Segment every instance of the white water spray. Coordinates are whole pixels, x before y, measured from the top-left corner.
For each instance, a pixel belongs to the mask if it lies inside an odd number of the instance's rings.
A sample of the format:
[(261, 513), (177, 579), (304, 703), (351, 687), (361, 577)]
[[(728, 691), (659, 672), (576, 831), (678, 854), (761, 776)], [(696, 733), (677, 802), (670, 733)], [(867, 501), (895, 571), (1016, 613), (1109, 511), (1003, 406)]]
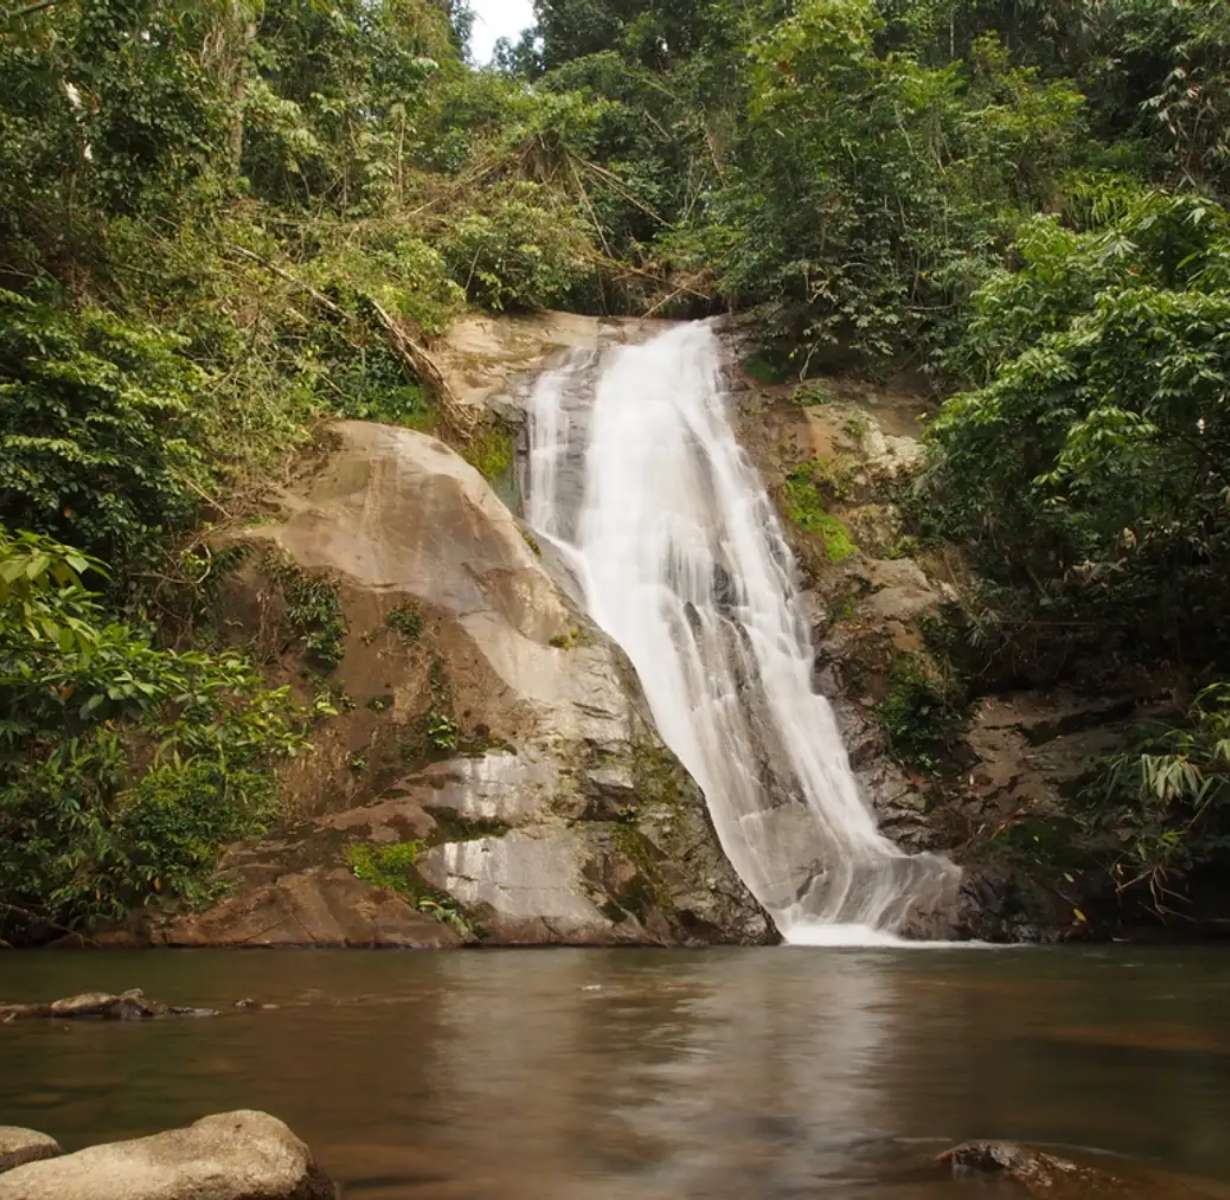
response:
[(643, 345), (614, 347), (600, 356), (577, 357), (539, 380), (532, 399), (527, 515), (531, 526), (560, 550), (594, 619), (623, 647), (636, 668), (662, 736), (702, 787), (725, 852), (750, 890), (769, 911), (786, 940), (802, 944), (873, 944), (893, 941), (893, 931), (929, 912), (956, 887), (957, 868), (933, 855), (908, 856), (880, 834), (856, 783), (831, 708), (812, 686), (812, 647), (800, 610), (793, 560), (763, 486), (739, 448), (725, 412), (719, 343), (706, 323), (679, 326)]

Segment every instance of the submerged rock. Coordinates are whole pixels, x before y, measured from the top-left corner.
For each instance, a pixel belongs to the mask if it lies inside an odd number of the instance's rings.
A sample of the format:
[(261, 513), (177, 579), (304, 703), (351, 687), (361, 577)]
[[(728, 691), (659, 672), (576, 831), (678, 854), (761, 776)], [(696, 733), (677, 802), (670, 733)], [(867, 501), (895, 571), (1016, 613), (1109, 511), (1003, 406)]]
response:
[(118, 995), (99, 992), (85, 993), (44, 1004), (0, 1005), (0, 1023), (28, 1019), (80, 1020), (86, 1019), (109, 1020), (146, 1020), (173, 1016), (190, 1017), (216, 1016), (215, 1009), (171, 1006), (147, 998), (140, 989), (130, 989)]
[(976, 1141), (961, 1144), (941, 1155), (938, 1161), (950, 1169), (954, 1178), (962, 1180), (1011, 1183), (1028, 1196), (1049, 1197), (1053, 1200), (1091, 1200), (1098, 1197), (1144, 1197), (1132, 1185), (1106, 1172), (1084, 1167), (1031, 1148), (1008, 1142)]
[(0, 1173), (8, 1172), (19, 1166), (59, 1156), (64, 1152), (55, 1139), (39, 1132), (18, 1127), (0, 1126)]
[(99, 1146), (54, 1159), (22, 1165), (0, 1177), (0, 1200), (335, 1200), (336, 1188), (316, 1165), (308, 1148), (280, 1120), (261, 1112), (239, 1111), (205, 1118), (187, 1127), (149, 1137)]

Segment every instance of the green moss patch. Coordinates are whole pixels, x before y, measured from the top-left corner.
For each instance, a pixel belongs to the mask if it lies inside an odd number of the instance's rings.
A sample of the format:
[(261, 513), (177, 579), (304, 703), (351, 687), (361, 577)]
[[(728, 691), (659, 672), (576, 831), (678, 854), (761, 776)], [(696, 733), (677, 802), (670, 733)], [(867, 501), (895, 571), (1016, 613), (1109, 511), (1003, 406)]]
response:
[(787, 519), (804, 531), (821, 539), (826, 557), (832, 563), (840, 563), (859, 551), (843, 521), (826, 510), (820, 481), (813, 463), (804, 463), (787, 476), (784, 488), (784, 508)]
[(461, 936), (470, 940), (476, 936), (474, 928), (462, 908), (449, 896), (430, 887), (418, 872), (416, 864), (427, 843), (417, 840), (386, 844), (354, 842), (345, 849), (345, 860), (355, 877), (372, 886), (394, 891), (405, 899), (418, 911), (431, 916), (454, 929)]
[(478, 431), (463, 450), (463, 457), (489, 481), (499, 480), (510, 472), (514, 459), (516, 442), (513, 433), (502, 425), (490, 424)]

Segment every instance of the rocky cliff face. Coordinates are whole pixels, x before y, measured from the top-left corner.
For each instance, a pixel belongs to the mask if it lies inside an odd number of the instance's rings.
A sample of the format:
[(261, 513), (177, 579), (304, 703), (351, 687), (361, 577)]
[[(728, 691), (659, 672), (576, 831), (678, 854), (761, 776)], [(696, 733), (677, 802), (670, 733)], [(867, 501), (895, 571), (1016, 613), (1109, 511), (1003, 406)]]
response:
[[(318, 944), (439, 946), (478, 941), (493, 944), (695, 944), (773, 940), (772, 925), (725, 862), (697, 787), (657, 737), (633, 674), (619, 650), (572, 605), (544, 568), (535, 545), (480, 475), (442, 442), (410, 430), (345, 421), (331, 428), (328, 448), (278, 497), (269, 521), (232, 535), (241, 564), (225, 582), (220, 605), (226, 635), (261, 647), (300, 692), (330, 690), (337, 715), (320, 723), (314, 752), (287, 779), (300, 819), (262, 844), (235, 848), (226, 864), (233, 894), (208, 912), (162, 921), (149, 931), (154, 940), (175, 944)], [(295, 616), (308, 597), (326, 617), (321, 628), (295, 637)], [(337, 665), (313, 679), (313, 653)]]
[[(328, 692), (338, 712), (314, 732), (315, 752), (287, 774), (295, 818), (266, 841), (233, 849), (225, 865), (233, 887), (227, 899), (205, 913), (149, 921), (141, 936), (173, 944), (287, 944), (443, 946), (466, 944), (688, 944), (774, 941), (771, 924), (726, 863), (695, 785), (660, 741), (626, 658), (577, 608), (563, 579), (516, 519), (516, 480), (504, 479), (497, 493), (443, 442), (407, 430), (344, 421), (271, 502), (268, 520), (227, 535), (240, 565), (228, 575), (219, 600), (222, 636), (254, 647), (303, 697)], [(743, 442), (783, 512), (813, 608), (817, 685), (834, 704), (860, 782), (886, 833), (907, 849), (943, 851), (967, 868), (955, 933), (1000, 939), (1081, 936), (1086, 886), (1044, 877), (1010, 835), (1056, 809), (1093, 755), (1112, 746), (1142, 705), (1135, 692), (1015, 691), (982, 695), (920, 760), (901, 753), (885, 715), (912, 670), (942, 671), (934, 639), (952, 632), (968, 583), (958, 556), (919, 553), (906, 536), (894, 496), (920, 462), (918, 392), (838, 378), (801, 403), (791, 388), (756, 386), (738, 370), (738, 334), (731, 332), (732, 377)], [(663, 323), (546, 316), (462, 321), (436, 355), (458, 401), (518, 428), (533, 377), (557, 355), (651, 335)], [(296, 609), (327, 591), (335, 600), (328, 631), (296, 628)]]
[(1092, 934), (1086, 913), (1115, 901), (1105, 875), (1055, 867), (1054, 848), (1034, 845), (1031, 832), (1037, 820), (1065, 812), (1072, 789), (1099, 757), (1123, 745), (1128, 727), (1158, 705), (1158, 680), (1089, 677), (1088, 687), (1033, 685), (982, 661), (953, 685), (954, 666), (978, 658), (966, 613), (976, 586), (958, 548), (922, 549), (907, 534), (898, 499), (923, 460), (919, 439), (927, 406), (920, 388), (838, 377), (802, 388), (759, 385), (734, 369), (742, 440), (778, 501), (811, 598), (817, 686), (834, 703), (858, 778), (886, 833), (906, 849), (943, 852), (965, 868), (957, 932), (991, 940), (1056, 940)]

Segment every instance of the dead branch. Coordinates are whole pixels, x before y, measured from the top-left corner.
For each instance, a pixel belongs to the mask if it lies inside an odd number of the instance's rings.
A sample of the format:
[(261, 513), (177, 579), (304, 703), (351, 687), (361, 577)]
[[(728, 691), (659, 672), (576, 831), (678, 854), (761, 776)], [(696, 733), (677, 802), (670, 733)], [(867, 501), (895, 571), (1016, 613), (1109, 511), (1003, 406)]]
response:
[[(436, 394), (444, 420), (454, 434), (464, 442), (471, 437), (476, 421), (476, 416), (461, 405), (438, 365), (426, 349), (419, 343), (372, 298), (367, 298), (384, 331), (390, 347), (408, 374), (427, 383)], [(228, 246), (229, 251), (258, 264), (310, 296), (318, 305), (341, 320), (351, 324), (362, 324), (359, 318), (341, 308), (321, 292), (277, 265), (242, 247)]]
[(15, 20), (19, 20), (54, 6), (60, 0), (39, 0), (39, 2), (33, 3), (10, 14), (8, 19)]
[(460, 404), (438, 365), (425, 348), (407, 333), (376, 301), (369, 298), (372, 307), (385, 329), (391, 345), (405, 363), (409, 363), (417, 377), (427, 382), (435, 391), (444, 418), (454, 433), (464, 441), (469, 441), (476, 423), (475, 414)]
[(650, 308), (641, 314), (641, 319), (647, 319), (651, 317), (658, 311), (663, 308), (686, 291), (690, 290), (685, 286), (681, 286), (671, 293), (656, 303)]

